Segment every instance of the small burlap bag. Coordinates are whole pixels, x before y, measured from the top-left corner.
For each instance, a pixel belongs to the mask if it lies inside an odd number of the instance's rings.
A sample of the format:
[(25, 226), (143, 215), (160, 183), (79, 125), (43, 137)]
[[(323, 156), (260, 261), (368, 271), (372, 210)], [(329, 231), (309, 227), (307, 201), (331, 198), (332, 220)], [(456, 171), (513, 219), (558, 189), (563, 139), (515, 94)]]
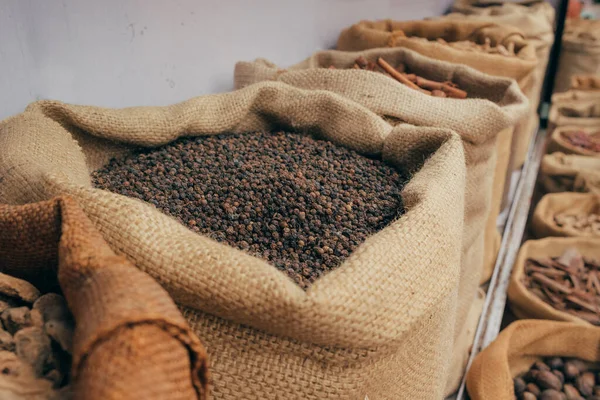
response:
[(596, 127), (566, 126), (560, 126), (553, 130), (547, 147), (547, 153), (560, 152), (567, 154), (572, 154), (593, 157), (600, 157), (600, 152), (593, 151), (580, 146), (576, 146), (563, 136), (564, 133), (576, 131), (581, 132), (586, 135), (600, 133), (600, 125)]
[(507, 293), (510, 307), (515, 316), (521, 319), (530, 318), (577, 322), (583, 324), (590, 324), (580, 318), (565, 312), (558, 310), (546, 303), (530, 292), (522, 282), (525, 273), (524, 268), (528, 258), (560, 257), (568, 248), (575, 247), (583, 256), (596, 260), (600, 259), (600, 238), (576, 237), (548, 237), (540, 240), (530, 240), (524, 243), (519, 251), (511, 276)]
[[(420, 55), (408, 49), (396, 48), (391, 49), (375, 49), (358, 52), (326, 51), (316, 53), (302, 62), (283, 70), (267, 60), (260, 59), (250, 62), (237, 62), (235, 70), (235, 86), (239, 88), (262, 80), (277, 80), (299, 87), (313, 89), (324, 89), (339, 93), (363, 105), (388, 119), (424, 126), (435, 126), (453, 129), (461, 135), (465, 148), (467, 163), (467, 203), (465, 213), (465, 232), (463, 246), (463, 271), (474, 276), (465, 281), (465, 290), (471, 294), (467, 298), (471, 301), (479, 276), (483, 283), (490, 278), (501, 239), (496, 228), (496, 219), (499, 214), (508, 161), (512, 126), (527, 110), (526, 100), (516, 85), (507, 79), (490, 77), (465, 66), (435, 60)], [(366, 71), (349, 69), (359, 55), (373, 62), (380, 56), (394, 66), (403, 63), (412, 71), (426, 78), (440, 81), (452, 80), (469, 93), (470, 99), (461, 100), (435, 98), (418, 92), (382, 74)], [(482, 233), (485, 235), (485, 256), (481, 254)], [(483, 266), (483, 272), (477, 271), (477, 266)], [(335, 70), (325, 67), (336, 66)], [(481, 119), (484, 114), (487, 122)]]
[(73, 343), (73, 354), (70, 378), (74, 388), (73, 399), (207, 399), (207, 361), (204, 349), (167, 293), (151, 277), (137, 269), (123, 257), (116, 256), (90, 221), (72, 199), (66, 197), (22, 206), (0, 205), (0, 271), (27, 280), (43, 291), (62, 291), (76, 322)]
[(584, 100), (562, 101), (552, 105), (548, 118), (548, 129), (552, 131), (557, 127), (567, 126), (588, 127), (600, 127), (600, 98), (592, 98)]
[(578, 155), (567, 155), (563, 153), (558, 152), (550, 154), (544, 155), (541, 162), (539, 180), (545, 193), (551, 193), (567, 191), (592, 191), (590, 190), (582, 190), (583, 184), (580, 177), (586, 177), (585, 180), (588, 184), (594, 182), (590, 178), (600, 173), (600, 159), (594, 157), (590, 157)]
[[(364, 107), (331, 92), (302, 90), (280, 83), (257, 84), (235, 92), (198, 97), (169, 107), (142, 107), (117, 110), (44, 101), (31, 104), (23, 114), (10, 118), (0, 128), (0, 170), (5, 178), (0, 185), (0, 199), (14, 204), (62, 193), (72, 194), (111, 246), (161, 283), (182, 309), (193, 330), (202, 338), (210, 357), (215, 399), (364, 399), (365, 395), (378, 399), (439, 399), (442, 395), (450, 361), (457, 311), (457, 292), (460, 276), (460, 253), (465, 187), (464, 153), (459, 136), (450, 130), (402, 125), (394, 127)], [(317, 280), (305, 291), (275, 267), (262, 260), (191, 231), (146, 203), (91, 187), (89, 171), (99, 168), (111, 157), (135, 146), (158, 146), (184, 136), (213, 135), (227, 132), (248, 133), (282, 128), (312, 131), (321, 137), (410, 170), (413, 174), (402, 193), (406, 214), (367, 240), (339, 267)]]
[[(497, 143), (508, 147), (507, 156), (513, 153), (513, 158), (518, 158), (521, 166), (525, 158), (530, 140), (539, 119), (533, 106), (538, 100), (534, 91), (535, 81), (535, 68), (538, 61), (533, 47), (524, 38), (524, 34), (520, 29), (483, 21), (449, 20), (410, 21), (362, 21), (342, 31), (338, 39), (337, 50), (355, 51), (380, 47), (396, 47), (407, 48), (434, 59), (467, 65), (486, 74), (511, 78), (516, 80), (524, 94), (529, 98), (531, 107), (527, 116), (517, 123), (513, 132), (506, 133), (510, 137)], [(492, 46), (501, 45), (514, 45), (516, 56), (506, 56), (499, 54), (489, 54), (484, 52), (452, 47), (452, 42), (469, 41), (482, 44), (486, 39), (490, 40)], [(437, 43), (437, 38), (441, 38), (451, 44)], [(498, 162), (504, 166), (503, 159)]]
[(547, 357), (559, 356), (579, 359), (591, 362), (600, 362), (600, 328), (565, 322), (534, 320), (521, 320), (513, 323), (503, 330), (496, 339), (475, 358), (467, 374), (467, 389), (471, 400), (515, 400), (513, 379), (529, 370), (533, 363)]
[(537, 238), (543, 238), (548, 236), (559, 237), (600, 236), (591, 232), (586, 232), (566, 226), (562, 227), (557, 224), (554, 217), (561, 214), (600, 214), (600, 198), (597, 194), (589, 193), (577, 193), (565, 192), (544, 195), (536, 207), (532, 219), (532, 231)]
[(565, 25), (562, 41), (562, 45), (554, 87), (554, 92), (560, 92), (568, 90), (571, 84), (571, 78), (576, 75), (598, 75), (600, 72), (600, 21), (592, 20), (567, 19)]
[(596, 75), (575, 75), (571, 77), (571, 84), (570, 89), (578, 91), (600, 91), (600, 76)]

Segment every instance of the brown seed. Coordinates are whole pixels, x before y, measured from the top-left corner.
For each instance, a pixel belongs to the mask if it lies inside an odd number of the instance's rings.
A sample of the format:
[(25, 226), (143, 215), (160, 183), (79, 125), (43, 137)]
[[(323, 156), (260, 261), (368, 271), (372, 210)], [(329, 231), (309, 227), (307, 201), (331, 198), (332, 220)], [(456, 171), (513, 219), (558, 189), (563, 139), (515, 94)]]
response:
[(547, 370), (543, 370), (539, 372), (536, 378), (536, 383), (540, 389), (544, 390), (545, 389), (549, 389), (560, 390), (562, 386), (560, 380), (556, 375), (551, 372)]
[(526, 386), (526, 390), (537, 396), (539, 396), (541, 392), (540, 388), (535, 384), (533, 383), (528, 383)]
[(575, 379), (580, 373), (580, 371), (578, 367), (574, 361), (570, 360), (564, 363), (564, 375), (566, 379), (571, 380)]
[(564, 375), (561, 371), (557, 370), (552, 370), (552, 372), (559, 380), (562, 386), (565, 382), (565, 378)]
[(579, 391), (571, 384), (565, 384), (563, 388), (563, 392), (565, 393), (567, 400), (579, 400), (581, 397)]
[(514, 379), (514, 390), (516, 395), (519, 396), (524, 392), (526, 388), (526, 384), (524, 380), (522, 378), (518, 377)]
[(594, 389), (593, 385), (589, 385), (589, 380), (582, 375), (577, 377), (575, 381), (575, 385), (578, 390), (582, 396), (591, 396), (593, 393)]
[(565, 394), (553, 389), (546, 389), (548, 390), (544, 390), (539, 396), (539, 400), (565, 400), (566, 398)]
[(521, 397), (522, 400), (537, 400), (537, 396), (534, 394), (530, 392), (527, 391), (523, 393)]

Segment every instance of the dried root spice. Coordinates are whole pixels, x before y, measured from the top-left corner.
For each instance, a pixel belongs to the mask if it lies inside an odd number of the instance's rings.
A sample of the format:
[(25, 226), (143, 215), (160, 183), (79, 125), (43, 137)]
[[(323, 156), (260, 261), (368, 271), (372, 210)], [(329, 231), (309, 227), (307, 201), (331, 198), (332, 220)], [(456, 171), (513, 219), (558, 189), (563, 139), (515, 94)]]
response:
[(70, 393), (69, 380), (69, 373), (71, 362), (71, 346), (74, 326), (74, 322), (63, 297), (54, 293), (42, 294), (28, 282), (0, 273), (0, 395), (11, 396), (15, 393), (27, 393), (37, 399), (48, 399), (56, 400), (69, 398)]
[(587, 214), (583, 213), (577, 214), (562, 213), (554, 216), (554, 220), (557, 226), (574, 230), (580, 231), (583, 233), (588, 233), (596, 235), (600, 235), (600, 215), (595, 213)]
[[(381, 57), (379, 57), (376, 63), (367, 60), (361, 56), (356, 59), (352, 69), (359, 69), (382, 73), (411, 88), (426, 94), (437, 97), (445, 97), (461, 99), (467, 98), (467, 92), (461, 89), (451, 81), (441, 82), (430, 80), (419, 76), (413, 73), (408, 73), (407, 68), (404, 64), (400, 64), (394, 68)], [(329, 69), (335, 69), (335, 66), (330, 66)]]
[(577, 131), (569, 131), (561, 132), (561, 137), (573, 146), (581, 148), (587, 150), (595, 152), (600, 152), (600, 132), (588, 133), (579, 130)]
[(524, 285), (535, 295), (545, 302), (558, 310), (574, 315), (591, 323), (600, 326), (600, 262), (585, 258), (574, 248), (569, 248), (561, 257), (549, 258), (527, 259), (525, 267), (525, 275), (523, 279)]
[(383, 228), (403, 213), (401, 191), (407, 180), (406, 174), (387, 165), (380, 160), (368, 158), (353, 151), (304, 134), (277, 132), (273, 133), (234, 134), (181, 139), (160, 148), (140, 151), (124, 159), (114, 160), (93, 175), (93, 182), (96, 187), (149, 202), (166, 214), (174, 217), (195, 232), (206, 235), (266, 260), (285, 272), (304, 289), (325, 272), (337, 267), (368, 237)]
[(597, 365), (576, 359), (556, 357), (551, 357), (541, 361), (535, 362), (526, 373), (514, 379), (514, 389), (517, 400), (600, 400), (600, 370)]

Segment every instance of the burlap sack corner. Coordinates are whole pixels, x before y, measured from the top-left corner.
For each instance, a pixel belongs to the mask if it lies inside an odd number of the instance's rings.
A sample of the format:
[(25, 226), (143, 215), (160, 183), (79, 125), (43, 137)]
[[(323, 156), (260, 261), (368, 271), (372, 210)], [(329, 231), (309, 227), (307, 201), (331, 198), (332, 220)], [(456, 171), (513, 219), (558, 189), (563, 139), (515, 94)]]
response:
[(548, 117), (548, 129), (551, 131), (557, 127), (566, 126), (591, 127), (596, 127), (600, 126), (600, 103), (596, 97), (591, 99), (570, 101), (565, 102), (563, 101), (552, 105)]
[(560, 257), (569, 247), (574, 247), (584, 256), (593, 259), (600, 259), (600, 238), (576, 237), (562, 238), (548, 237), (543, 239), (526, 241), (522, 246), (519, 252), (513, 268), (507, 293), (509, 305), (515, 316), (522, 319), (528, 318), (575, 322), (589, 325), (589, 323), (575, 316), (558, 310), (544, 302), (529, 291), (521, 281), (524, 275), (525, 261), (530, 258), (549, 257)]
[(521, 320), (513, 323), (503, 330), (496, 339), (475, 358), (467, 375), (467, 389), (471, 400), (515, 400), (513, 378), (527, 371), (534, 362), (546, 357), (556, 356), (577, 358), (591, 362), (600, 362), (600, 328), (565, 322), (534, 320)]
[(19, 206), (0, 205), (0, 268), (2, 272), (27, 280), (43, 290), (62, 291), (76, 322), (73, 340), (73, 355), (70, 378), (73, 386), (73, 398), (102, 399), (142, 398), (147, 399), (208, 399), (208, 380), (206, 352), (167, 293), (151, 278), (122, 257), (115, 255), (74, 200), (67, 197), (59, 197), (47, 201)]
[[(19, 203), (67, 192), (75, 198), (111, 246), (161, 283), (181, 308), (195, 332), (201, 337), (211, 358), (214, 398), (237, 399), (304, 398), (389, 398), (436, 399), (442, 396), (449, 367), (455, 321), (464, 202), (465, 168), (461, 139), (451, 130), (400, 125), (393, 127), (369, 110), (332, 92), (302, 90), (280, 83), (263, 83), (230, 93), (202, 96), (168, 107), (140, 107), (117, 110), (44, 101), (32, 104), (27, 111), (0, 126), (0, 170), (7, 174), (0, 186), (0, 201)], [(361, 245), (343, 265), (318, 280), (306, 292), (270, 264), (191, 231), (149, 205), (133, 199), (91, 188), (88, 169), (97, 169), (113, 155), (125, 152), (133, 146), (158, 146), (182, 136), (254, 131), (283, 126), (296, 130), (311, 129), (327, 139), (370, 155), (380, 155), (393, 165), (413, 166), (414, 174), (402, 192), (407, 213)]]
[(578, 91), (596, 91), (600, 90), (600, 76), (596, 75), (572, 75), (571, 78), (571, 84), (570, 89)]
[(532, 219), (532, 228), (533, 232), (537, 238), (543, 238), (548, 236), (559, 237), (570, 237), (587, 236), (596, 237), (600, 236), (566, 227), (559, 227), (556, 223), (554, 219), (556, 215), (564, 213), (575, 214), (600, 214), (600, 198), (597, 194), (589, 193), (579, 193), (565, 192), (545, 195), (536, 206)]
[(540, 167), (539, 180), (545, 193), (552, 193), (561, 191), (554, 182), (556, 178), (566, 178), (574, 184), (567, 189), (570, 191), (592, 191), (590, 190), (581, 190), (583, 182), (580, 181), (584, 178), (589, 183), (593, 183), (593, 180), (588, 179), (600, 173), (600, 159), (594, 157), (590, 157), (578, 155), (569, 155), (559, 152), (544, 155)]
[(594, 20), (585, 20), (567, 19), (565, 23), (565, 27), (562, 40), (562, 44), (557, 73), (555, 79), (554, 92), (562, 92), (568, 90), (571, 84), (572, 77), (576, 75), (598, 75), (600, 72), (600, 21)]
[(593, 157), (600, 157), (600, 153), (577, 146), (574, 145), (567, 140), (562, 135), (563, 132), (580, 131), (586, 134), (591, 134), (600, 132), (600, 126), (586, 127), (588, 126), (558, 126), (553, 130), (548, 144), (547, 151), (548, 153), (561, 152), (565, 154), (572, 154)]

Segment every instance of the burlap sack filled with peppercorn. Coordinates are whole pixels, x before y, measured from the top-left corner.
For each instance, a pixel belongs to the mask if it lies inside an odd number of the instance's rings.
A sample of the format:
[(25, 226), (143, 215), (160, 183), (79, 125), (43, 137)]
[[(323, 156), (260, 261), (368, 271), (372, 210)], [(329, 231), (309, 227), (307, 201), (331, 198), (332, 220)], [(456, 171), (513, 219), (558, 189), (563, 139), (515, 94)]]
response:
[[(600, 238), (582, 237), (555, 238), (549, 237), (539, 240), (530, 240), (524, 243), (520, 250), (515, 262), (508, 289), (508, 298), (510, 307), (517, 318), (526, 318), (545, 319), (576, 322), (586, 324), (590, 321), (597, 321), (600, 325), (600, 317), (586, 308), (589, 301), (584, 299), (593, 295), (586, 294), (571, 301), (563, 298), (572, 295), (574, 284), (583, 291), (587, 283), (579, 276), (582, 266), (576, 261), (577, 257), (567, 257), (566, 261), (559, 260), (563, 272), (566, 277), (554, 278), (548, 278), (553, 272), (539, 274), (535, 272), (528, 272), (528, 259), (545, 261), (543, 266), (534, 265), (532, 270), (536, 269), (550, 270), (545, 265), (552, 265), (550, 258), (557, 258), (568, 255), (567, 251), (572, 248), (585, 260), (595, 263), (600, 259)], [(528, 285), (529, 279), (538, 283), (538, 277), (542, 283), (541, 288), (531, 289)], [(585, 303), (580, 310), (570, 311), (572, 302), (576, 305)], [(564, 279), (566, 283), (552, 283), (557, 279)], [(550, 300), (561, 306), (550, 305)], [(597, 267), (588, 267), (586, 261), (585, 269)], [(588, 286), (588, 290), (598, 290)], [(545, 283), (551, 280), (549, 284)]]
[(600, 126), (594, 127), (568, 126), (560, 126), (553, 130), (547, 148), (548, 153), (559, 152), (566, 154), (572, 154), (593, 157), (600, 157)]
[(567, 126), (590, 127), (596, 127), (600, 126), (600, 103), (597, 99), (593, 99), (566, 101), (561, 101), (551, 106), (548, 118), (548, 129), (552, 130), (558, 127)]
[(600, 237), (600, 198), (597, 194), (591, 193), (578, 193), (566, 192), (564, 193), (555, 193), (545, 195), (536, 206), (532, 219), (532, 229), (536, 237), (543, 238), (548, 236), (571, 237), (587, 236), (594, 237)]
[(597, 75), (600, 71), (600, 21), (594, 20), (566, 19), (565, 28), (563, 35), (561, 51), (555, 81), (554, 88), (555, 92), (562, 92), (568, 90), (571, 84), (572, 77), (576, 75)]
[(587, 192), (600, 192), (600, 180), (593, 177), (600, 177), (600, 158), (577, 155), (569, 155), (558, 152), (543, 156), (540, 168), (540, 174), (539, 181), (545, 193), (551, 193), (568, 191)]
[(514, 400), (516, 396), (512, 379), (529, 370), (531, 365), (545, 357), (562, 357), (573, 358), (595, 363), (600, 361), (600, 328), (565, 322), (533, 320), (524, 320), (514, 322), (502, 331), (494, 342), (477, 355), (467, 374), (467, 389), (471, 400)]
[[(0, 205), (0, 272), (27, 280), (43, 292), (56, 292), (62, 290), (75, 321), (70, 380), (74, 399), (115, 399), (130, 398), (159, 399), (207, 399), (207, 361), (204, 349), (167, 293), (150, 277), (136, 268), (123, 257), (115, 255), (83, 212), (72, 199), (65, 197), (23, 206)], [(51, 399), (51, 391), (38, 380), (26, 379), (21, 368), (17, 374), (10, 373), (0, 376), (0, 392), (7, 396), (11, 394), (21, 399)], [(3, 177), (11, 176), (4, 171)], [(4, 341), (2, 350), (7, 349)]]
[(499, 154), (506, 154), (505, 158), (498, 158), (498, 168), (503, 167), (506, 174), (511, 156), (518, 167), (522, 166), (531, 138), (538, 121), (534, 106), (537, 102), (535, 69), (538, 62), (533, 46), (526, 41), (522, 30), (510, 26), (500, 25), (484, 21), (446, 20), (416, 21), (400, 21), (384, 20), (382, 21), (362, 21), (342, 31), (338, 39), (337, 50), (355, 51), (381, 47), (398, 47), (411, 49), (423, 55), (440, 60), (467, 65), (487, 74), (512, 78), (518, 82), (520, 87), (530, 101), (529, 113), (515, 127), (514, 132), (507, 132), (500, 136), (498, 142)]
[[(0, 125), (0, 174), (5, 178), (0, 185), (0, 202), (21, 203), (47, 198), (57, 193), (69, 193), (74, 197), (111, 246), (161, 283), (180, 307), (194, 331), (201, 337), (211, 358), (212, 394), (218, 399), (321, 398), (396, 398), (439, 399), (444, 389), (444, 377), (448, 373), (456, 315), (465, 186), (464, 153), (459, 136), (448, 129), (426, 128), (403, 125), (393, 127), (368, 109), (331, 92), (303, 90), (280, 83), (263, 83), (230, 93), (198, 97), (169, 107), (138, 107), (119, 110), (42, 101), (31, 104), (24, 113), (11, 118)], [(203, 136), (229, 132), (251, 135), (258, 131), (284, 128), (301, 131), (310, 130), (322, 138), (372, 157), (379, 157), (394, 168), (405, 168), (413, 175), (401, 191), (405, 214), (366, 240), (342, 265), (315, 281), (306, 291), (274, 266), (247, 253), (193, 232), (152, 206), (138, 200), (91, 187), (89, 171), (97, 170), (115, 155), (130, 151), (133, 147), (156, 147), (186, 135)], [(495, 111), (480, 115), (488, 127), (496, 127)], [(453, 115), (460, 117), (463, 107), (457, 105)], [(422, 356), (414, 361), (415, 350)]]

